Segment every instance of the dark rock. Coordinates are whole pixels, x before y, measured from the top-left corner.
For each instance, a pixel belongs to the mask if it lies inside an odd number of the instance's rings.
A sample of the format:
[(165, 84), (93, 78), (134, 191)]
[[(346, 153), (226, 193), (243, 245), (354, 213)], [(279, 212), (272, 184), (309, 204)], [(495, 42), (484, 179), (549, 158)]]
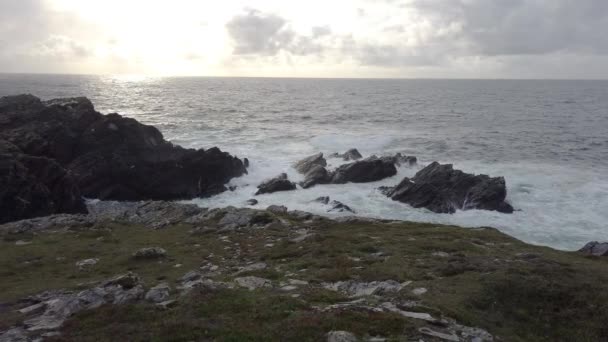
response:
[(330, 212), (347, 212), (356, 213), (355, 211), (348, 206), (338, 201), (335, 200), (330, 203), (332, 204), (329, 204), (333, 207), (327, 211)]
[(326, 168), (319, 165), (315, 165), (306, 173), (304, 181), (299, 184), (305, 189), (306, 189), (318, 184), (326, 184), (330, 183), (331, 179), (331, 175), (329, 173)]
[(271, 179), (264, 182), (258, 186), (258, 190), (255, 195), (258, 195), (277, 192), (281, 191), (285, 191), (296, 190), (296, 184), (288, 180), (287, 174), (283, 173), (276, 177)]
[(336, 153), (332, 154), (331, 157), (337, 158), (341, 158), (345, 161), (357, 160), (362, 158), (362, 156), (358, 150), (356, 149), (351, 149), (342, 154)]
[(254, 199), (250, 199), (246, 201), (247, 204), (251, 206), (254, 206), (258, 204), (259, 203), (258, 200)]
[(416, 208), (423, 207), (438, 213), (454, 213), (457, 209), (466, 210), (473, 209), (494, 210), (505, 213), (512, 213), (513, 209), (511, 205), (505, 202), (506, 188), (504, 177), (491, 178), (486, 175), (478, 175), (468, 174), (458, 170), (454, 170), (452, 165), (444, 165), (434, 162), (416, 174), (412, 179), (406, 178), (394, 188), (382, 188), (383, 192), (394, 200), (409, 204)]
[(313, 201), (316, 202), (321, 203), (327, 205), (329, 203), (330, 199), (330, 197), (328, 196), (324, 196), (316, 199)]
[(243, 163), (245, 167), (245, 168), (249, 168), (250, 163), (248, 159), (249, 158), (245, 158), (243, 159)]
[(86, 213), (87, 211), (79, 189), (72, 174), (52, 159), (22, 154), (16, 146), (6, 141), (0, 140), (0, 223), (61, 213)]
[(350, 182), (357, 183), (374, 182), (396, 175), (397, 170), (393, 162), (381, 160), (364, 160), (340, 166), (333, 174), (331, 183), (338, 184), (342, 184)]
[(398, 153), (393, 156), (385, 156), (379, 157), (374, 155), (365, 159), (370, 161), (377, 160), (381, 160), (383, 161), (392, 163), (399, 167), (400, 165), (412, 166), (417, 164), (417, 157), (413, 156), (405, 156), (400, 153)]
[(0, 138), (9, 141), (27, 155), (53, 159), (70, 172), (85, 197), (113, 200), (172, 200), (214, 195), (225, 190), (225, 184), (232, 178), (246, 174), (246, 168), (242, 161), (216, 148), (205, 150), (185, 149), (165, 141), (162, 134), (155, 128), (116, 114), (103, 115), (95, 111), (91, 102), (85, 98), (58, 99), (44, 102), (30, 95), (0, 98)]
[(596, 241), (587, 243), (582, 249), (578, 251), (589, 255), (600, 256), (608, 256), (608, 243), (600, 243)]
[(312, 156), (303, 159), (294, 164), (294, 167), (299, 173), (306, 174), (318, 166), (323, 167), (327, 166), (327, 162), (323, 156), (323, 153), (319, 153)]

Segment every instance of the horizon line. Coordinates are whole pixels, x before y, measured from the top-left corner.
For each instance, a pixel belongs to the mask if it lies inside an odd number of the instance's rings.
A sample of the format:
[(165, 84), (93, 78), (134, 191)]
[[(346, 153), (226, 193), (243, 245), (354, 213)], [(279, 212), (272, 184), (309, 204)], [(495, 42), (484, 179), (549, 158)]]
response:
[(230, 76), (222, 75), (218, 76), (206, 75), (171, 75), (127, 73), (126, 74), (118, 73), (114, 74), (110, 73), (97, 74), (75, 73), (34, 72), (10, 72), (0, 71), (0, 75), (54, 76), (76, 76), (99, 77), (138, 77), (161, 78), (222, 78), (245, 79), (301, 79), (334, 80), (484, 80), (507, 81), (600, 81), (608, 81), (608, 78), (529, 78), (489, 77), (477, 78), (455, 77), (345, 77), (293, 76)]

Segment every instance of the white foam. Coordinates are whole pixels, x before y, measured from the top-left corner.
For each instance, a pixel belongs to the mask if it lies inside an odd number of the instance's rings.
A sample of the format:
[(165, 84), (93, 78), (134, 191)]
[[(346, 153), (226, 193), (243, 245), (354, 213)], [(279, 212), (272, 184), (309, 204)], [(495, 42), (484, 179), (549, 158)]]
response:
[[(402, 203), (393, 201), (381, 194), (376, 188), (386, 185), (391, 186), (397, 184), (404, 176), (413, 176), (420, 167), (400, 167), (396, 176), (375, 183), (335, 185), (320, 185), (309, 189), (254, 196), (259, 182), (285, 171), (294, 182), (303, 179), (291, 166), (292, 162), (308, 154), (301, 154), (296, 157), (290, 157), (294, 154), (268, 154), (266, 158), (253, 159), (247, 176), (235, 179), (230, 184), (239, 187), (233, 192), (227, 192), (211, 198), (193, 200), (200, 206), (213, 208), (231, 206), (243, 207), (248, 199), (255, 197), (259, 202), (258, 208), (264, 208), (272, 204), (285, 205), (290, 209), (302, 210), (332, 217), (344, 215), (349, 213), (327, 213), (328, 207), (312, 201), (321, 196), (329, 196), (348, 205), (357, 211), (357, 215), (371, 217), (457, 225), (467, 227), (491, 226), (529, 243), (552, 246), (559, 249), (576, 250), (590, 240), (606, 240), (608, 236), (605, 224), (608, 220), (608, 182), (601, 174), (579, 168), (546, 164), (520, 163), (497, 163), (491, 164), (474, 161), (460, 161), (454, 166), (467, 172), (488, 174), (492, 176), (503, 176), (507, 179), (508, 199), (518, 211), (511, 215), (482, 210), (460, 211), (452, 215), (433, 213), (425, 209), (416, 209)], [(303, 149), (311, 154), (318, 150), (313, 147)], [(339, 160), (329, 159), (330, 164), (339, 165)], [(431, 161), (421, 161), (422, 166)], [(320, 143), (313, 140), (312, 146)]]

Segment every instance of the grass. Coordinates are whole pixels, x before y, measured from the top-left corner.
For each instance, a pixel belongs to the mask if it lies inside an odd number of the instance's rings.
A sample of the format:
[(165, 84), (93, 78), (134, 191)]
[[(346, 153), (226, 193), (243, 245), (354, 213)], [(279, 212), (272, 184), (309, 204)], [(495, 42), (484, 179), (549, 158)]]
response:
[[(386, 224), (318, 222), (313, 224), (291, 221), (298, 228), (310, 228), (314, 235), (298, 243), (290, 241), (295, 235), (294, 230), (274, 225), (270, 229), (203, 234), (190, 234), (191, 227), (185, 224), (153, 231), (138, 226), (102, 224), (90, 229), (43, 233), (33, 236), (4, 236), (0, 244), (0, 304), (0, 322), (8, 326), (23, 318), (8, 309), (17, 299), (48, 289), (86, 287), (88, 283), (99, 281), (128, 271), (138, 273), (149, 288), (162, 280), (173, 284), (184, 274), (209, 262), (220, 266), (221, 273), (214, 278), (220, 281), (231, 281), (239, 267), (251, 262), (265, 262), (269, 268), (240, 274), (239, 276), (253, 275), (271, 279), (276, 284), (291, 279), (305, 280), (311, 284), (298, 290), (299, 298), (279, 290), (249, 291), (236, 289), (196, 292), (180, 299), (178, 305), (168, 310), (160, 310), (149, 304), (104, 307), (79, 314), (69, 321), (63, 329), (62, 340), (95, 341), (112, 340), (116, 335), (134, 341), (181, 341), (204, 340), (237, 341), (320, 341), (330, 330), (348, 330), (361, 337), (382, 335), (392, 341), (422, 338), (418, 330), (422, 322), (393, 314), (350, 309), (320, 311), (313, 308), (351, 300), (341, 294), (323, 289), (320, 283), (344, 280), (370, 281), (383, 280), (412, 281), (411, 285), (393, 297), (394, 301), (416, 301), (418, 306), (410, 310), (430, 313), (436, 317), (449, 317), (463, 324), (486, 329), (502, 341), (606, 341), (608, 337), (608, 259), (594, 258), (526, 244), (490, 228), (472, 229), (414, 223)], [(168, 258), (160, 260), (134, 260), (131, 256), (138, 248), (160, 246), (168, 251)], [(79, 271), (74, 263), (85, 258), (100, 258), (99, 263), (87, 271)], [(410, 290), (422, 287), (428, 289), (427, 293), (416, 296)], [(32, 244), (21, 246), (14, 245), (17, 239), (31, 240)]]

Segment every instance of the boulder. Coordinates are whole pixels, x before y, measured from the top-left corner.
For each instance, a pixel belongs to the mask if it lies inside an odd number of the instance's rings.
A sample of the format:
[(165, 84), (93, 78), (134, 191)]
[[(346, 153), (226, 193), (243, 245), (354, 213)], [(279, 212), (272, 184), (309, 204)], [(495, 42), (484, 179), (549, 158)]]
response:
[(282, 174), (274, 178), (268, 180), (259, 185), (256, 194), (257, 195), (272, 193), (282, 191), (287, 191), (296, 190), (296, 184), (288, 180), (287, 174), (283, 173)]
[(325, 169), (327, 168), (317, 165), (311, 168), (305, 175), (305, 180), (299, 184), (305, 189), (306, 189), (318, 184), (327, 184), (331, 181), (331, 177), (330, 173)]
[(381, 160), (362, 160), (340, 166), (332, 175), (331, 183), (336, 184), (344, 184), (349, 182), (358, 183), (372, 182), (381, 180), (393, 176), (397, 174), (397, 170), (393, 162)]
[(254, 206), (258, 204), (259, 203), (258, 200), (254, 199), (250, 199), (246, 201), (246, 204), (252, 206)]
[(423, 207), (437, 213), (454, 213), (457, 209), (464, 210), (474, 209), (495, 210), (504, 213), (513, 213), (513, 207), (505, 201), (507, 192), (504, 177), (498, 177), (492, 178), (486, 175), (478, 175), (468, 174), (458, 170), (454, 170), (452, 164), (444, 165), (434, 162), (416, 174), (412, 179), (406, 178), (396, 186), (391, 188), (382, 188), (385, 194), (394, 200), (406, 203), (416, 208)]
[(326, 167), (327, 163), (324, 157), (323, 158), (323, 153), (319, 153), (314, 155), (310, 156), (299, 161), (294, 164), (294, 168), (300, 173), (305, 174), (317, 166)]
[(330, 156), (336, 158), (341, 158), (345, 161), (349, 161), (361, 159), (363, 157), (362, 156), (358, 150), (353, 148), (354, 149), (350, 149), (343, 154), (335, 153)]
[(240, 176), (248, 172), (242, 161), (216, 148), (194, 150), (176, 146), (165, 140), (162, 134), (155, 128), (116, 114), (103, 115), (95, 111), (93, 104), (85, 98), (58, 99), (44, 102), (30, 94), (0, 98), (0, 139), (12, 143), (27, 156), (52, 159), (70, 173), (83, 196), (108, 200), (171, 200), (210, 196), (226, 190), (225, 185), (231, 178)]
[(600, 243), (596, 241), (587, 243), (582, 249), (578, 251), (585, 254), (597, 256), (608, 256), (608, 243)]

